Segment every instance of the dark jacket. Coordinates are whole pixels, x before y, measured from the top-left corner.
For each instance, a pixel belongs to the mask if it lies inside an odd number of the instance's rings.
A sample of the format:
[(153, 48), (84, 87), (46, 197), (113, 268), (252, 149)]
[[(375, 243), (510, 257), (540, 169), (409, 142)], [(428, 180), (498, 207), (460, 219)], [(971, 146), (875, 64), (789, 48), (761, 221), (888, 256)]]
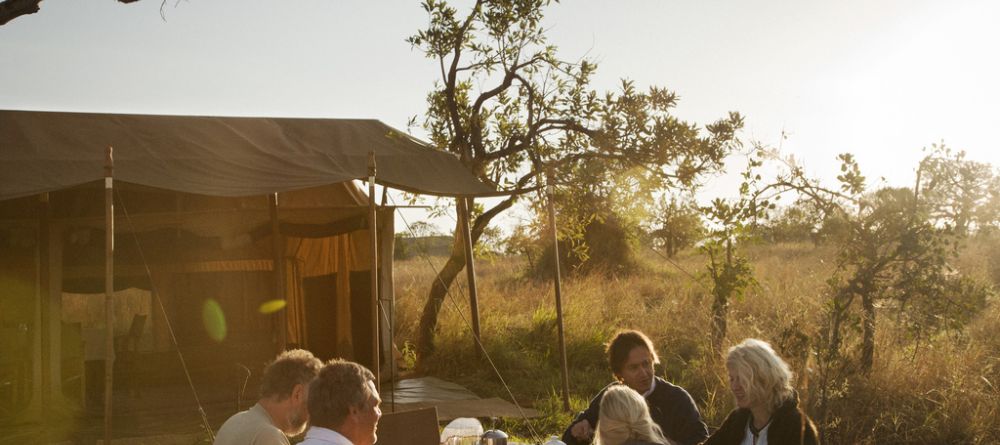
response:
[[(708, 431), (692, 398), (683, 388), (672, 384), (656, 376), (655, 389), (646, 399), (652, 420), (660, 427), (667, 438), (683, 445), (692, 445), (700, 443), (708, 437)], [(588, 408), (576, 416), (564, 433), (562, 439), (567, 445), (586, 445), (587, 442), (579, 441), (570, 433), (570, 429), (573, 425), (582, 420), (588, 421), (592, 427), (596, 426), (599, 415), (599, 406), (604, 393), (610, 386), (620, 384), (616, 382), (603, 389), (592, 399)]]
[[(798, 408), (798, 396), (794, 396), (783, 404), (774, 412), (767, 434), (768, 441), (766, 445), (819, 445), (819, 440), (816, 428), (809, 418)], [(730, 412), (720, 428), (702, 445), (739, 445), (743, 439), (746, 432), (746, 427), (750, 417), (750, 409), (740, 408)]]

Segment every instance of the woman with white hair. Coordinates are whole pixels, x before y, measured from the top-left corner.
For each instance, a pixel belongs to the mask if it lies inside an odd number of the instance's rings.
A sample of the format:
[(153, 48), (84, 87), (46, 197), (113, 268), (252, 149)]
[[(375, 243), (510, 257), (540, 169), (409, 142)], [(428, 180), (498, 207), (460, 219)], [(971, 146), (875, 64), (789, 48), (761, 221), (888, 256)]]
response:
[(726, 364), (728, 370), (730, 386), (734, 396), (737, 408), (729, 414), (719, 429), (703, 445), (818, 445), (818, 435), (814, 425), (798, 406), (798, 397), (792, 386), (792, 374), (787, 364), (779, 357), (768, 343), (757, 339), (748, 339), (729, 349)]
[(613, 385), (606, 390), (600, 402), (600, 410), (595, 433), (594, 445), (674, 445), (671, 441), (665, 438), (660, 427), (652, 420), (646, 401), (640, 394), (625, 384)]

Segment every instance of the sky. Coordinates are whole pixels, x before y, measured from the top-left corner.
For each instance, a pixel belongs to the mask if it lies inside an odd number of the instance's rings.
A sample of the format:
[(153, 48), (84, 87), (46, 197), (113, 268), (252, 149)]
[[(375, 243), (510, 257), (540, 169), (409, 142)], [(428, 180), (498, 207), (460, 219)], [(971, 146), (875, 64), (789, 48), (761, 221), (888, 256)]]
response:
[[(796, 157), (810, 174), (832, 183), (837, 173), (836, 154), (854, 152), (865, 176), (894, 185), (910, 185), (923, 148), (942, 141), (974, 160), (1000, 165), (1000, 147), (994, 132), (1000, 125), (1000, 3), (990, 0), (937, 1), (917, 0), (776, 1), (667, 0), (563, 1), (548, 8), (545, 21), (550, 41), (565, 59), (591, 58), (599, 63), (593, 86), (600, 91), (617, 88), (622, 78), (632, 79), (638, 87), (663, 86), (679, 94), (678, 117), (704, 125), (737, 110), (747, 118), (742, 139), (768, 144)], [(127, 6), (111, 0), (93, 1), (46, 0), (37, 14), (20, 17), (0, 27), (0, 108), (9, 109), (203, 115), (374, 118), (401, 129), (425, 109), (425, 97), (438, 75), (437, 65), (404, 41), (428, 20), (417, 1), (257, 0), (202, 0), (168, 1), (160, 15), (161, 1), (141, 0)], [(734, 185), (724, 178), (710, 182), (707, 193), (726, 194)], [(411, 210), (408, 223), (427, 217), (418, 210)]]

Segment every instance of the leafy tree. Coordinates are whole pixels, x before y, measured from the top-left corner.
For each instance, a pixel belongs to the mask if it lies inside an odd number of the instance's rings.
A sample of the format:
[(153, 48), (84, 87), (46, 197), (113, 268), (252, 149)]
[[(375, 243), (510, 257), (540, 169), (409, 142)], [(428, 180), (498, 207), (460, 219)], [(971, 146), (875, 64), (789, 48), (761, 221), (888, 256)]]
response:
[[(862, 335), (858, 363), (861, 371), (866, 374), (873, 365), (876, 328), (877, 307), (891, 305), (906, 313), (909, 321), (946, 317), (957, 321), (971, 307), (954, 299), (944, 289), (966, 291), (958, 300), (976, 300), (981, 292), (973, 286), (960, 284), (948, 264), (957, 255), (961, 233), (934, 217), (942, 193), (937, 187), (946, 187), (943, 181), (922, 181), (923, 173), (918, 168), (918, 178), (914, 188), (882, 188), (873, 192), (866, 191), (865, 179), (852, 155), (842, 154), (841, 159), (840, 191), (828, 190), (805, 178), (801, 170), (794, 168), (778, 182), (783, 187), (803, 193), (832, 215), (836, 215), (847, 228), (846, 235), (838, 244), (837, 270), (829, 282), (831, 296), (828, 328), (825, 337), (825, 360), (835, 360), (840, 356), (845, 333), (843, 328), (857, 326)], [(944, 300), (951, 300), (955, 309), (943, 312), (936, 310)], [(860, 306), (858, 313), (853, 309), (856, 305)], [(921, 329), (934, 327), (924, 324)], [(920, 166), (929, 165), (925, 159)]]
[[(39, 11), (42, 0), (0, 0), (0, 26), (1, 26), (16, 18), (21, 16), (35, 13)], [(166, 0), (162, 0), (161, 5), (161, 16), (164, 16), (164, 9), (166, 5)], [(116, 0), (120, 3), (126, 4), (135, 2), (139, 0)]]
[[(807, 178), (800, 167), (786, 161), (789, 170), (764, 188), (780, 193), (791, 192), (814, 202), (826, 226), (833, 220), (844, 234), (835, 240), (838, 251), (836, 271), (828, 281), (827, 325), (821, 329), (820, 341), (816, 343), (819, 395), (819, 422), (824, 423), (831, 398), (847, 396), (847, 378), (859, 371), (866, 376), (871, 369), (874, 361), (878, 308), (894, 308), (897, 322), (907, 327), (917, 341), (942, 329), (958, 329), (984, 306), (988, 289), (954, 273), (948, 263), (958, 253), (960, 235), (947, 224), (933, 217), (936, 206), (929, 196), (936, 196), (941, 181), (921, 181), (923, 171), (918, 168), (918, 178), (913, 188), (882, 188), (873, 192), (866, 190), (865, 180), (856, 161), (849, 153), (839, 156), (841, 163), (840, 190), (827, 189), (814, 179)], [(845, 351), (857, 346), (858, 355), (855, 359)], [(851, 333), (860, 333), (860, 340), (855, 341)]]
[(773, 209), (775, 205), (767, 199), (762, 198), (762, 191), (756, 189), (757, 182), (761, 180), (761, 176), (754, 171), (763, 164), (760, 150), (750, 156), (747, 168), (742, 174), (743, 181), (739, 189), (739, 197), (732, 199), (717, 198), (701, 210), (710, 228), (707, 241), (702, 245), (701, 250), (708, 255), (709, 261), (706, 267), (711, 282), (713, 299), (712, 312), (712, 337), (714, 350), (720, 351), (727, 332), (729, 305), (734, 298), (742, 298), (746, 290), (756, 284), (749, 260), (739, 251), (738, 246), (749, 239), (753, 234), (759, 219), (765, 216), (768, 209)]
[[(541, 23), (548, 0), (477, 1), (464, 13), (442, 0), (427, 0), (422, 4), (429, 17), (428, 25), (407, 39), (413, 46), (438, 63), (441, 77), (428, 96), (428, 107), (423, 124), (435, 145), (458, 155), (463, 163), (481, 179), (511, 193), (508, 197), (477, 215), (471, 225), (473, 243), (477, 242), (493, 218), (511, 207), (518, 198), (538, 185), (540, 176), (549, 172), (558, 184), (587, 179), (574, 174), (598, 164), (610, 173), (637, 170), (667, 186), (688, 187), (705, 173), (717, 169), (733, 145), (735, 133), (742, 125), (742, 118), (735, 112), (703, 129), (670, 115), (678, 96), (662, 88), (652, 87), (641, 93), (630, 81), (623, 81), (619, 91), (600, 93), (590, 88), (590, 80), (597, 66), (589, 60), (567, 61), (558, 58), (555, 46), (549, 44)], [(420, 357), (427, 358), (434, 350), (433, 337), (441, 304), (456, 275), (465, 267), (461, 237), (456, 237), (451, 256), (435, 278), (422, 314), (419, 330), (418, 350)]]
[(656, 229), (651, 232), (652, 238), (658, 241), (659, 245), (663, 248), (668, 258), (672, 258), (681, 250), (692, 246), (705, 235), (706, 230), (698, 206), (694, 203), (693, 199), (681, 200), (675, 195), (668, 197), (663, 194), (657, 204), (653, 218)]
[(778, 208), (773, 216), (770, 216), (766, 222), (762, 223), (760, 230), (763, 238), (770, 242), (796, 242), (811, 241), (815, 244), (819, 244), (820, 240), (819, 232), (823, 219), (818, 213), (812, 202), (807, 200), (799, 200), (789, 206)]
[(993, 167), (989, 164), (966, 159), (966, 153), (962, 151), (954, 152), (949, 148), (942, 144), (932, 146), (932, 151), (921, 161), (920, 172), (926, 185), (924, 195), (930, 206), (931, 217), (937, 222), (947, 224), (954, 228), (959, 235), (965, 235), (978, 226), (991, 225), (995, 220), (994, 207), (988, 207), (997, 192), (994, 188), (996, 181)]

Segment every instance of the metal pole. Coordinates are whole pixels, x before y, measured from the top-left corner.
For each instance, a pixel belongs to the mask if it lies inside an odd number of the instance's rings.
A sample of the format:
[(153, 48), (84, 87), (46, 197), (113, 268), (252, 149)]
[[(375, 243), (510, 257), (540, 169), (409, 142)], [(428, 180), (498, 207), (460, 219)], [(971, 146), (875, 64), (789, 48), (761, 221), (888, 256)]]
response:
[(113, 148), (109, 145), (106, 150), (106, 155), (104, 171), (105, 209), (106, 224), (105, 231), (105, 310), (106, 314), (105, 327), (105, 351), (104, 432), (104, 444), (110, 444), (112, 434), (111, 425), (112, 421), (113, 365), (114, 331), (113, 294), (114, 278), (113, 280), (114, 224), (113, 197)]
[(471, 320), (474, 337), (474, 347), (477, 357), (482, 357), (480, 322), (478, 303), (478, 296), (475, 271), (473, 257), (473, 252), (470, 226), (471, 216), (467, 198), (460, 197), (456, 198), (458, 207), (460, 231), (463, 241), (465, 254), (468, 286), (470, 302)]
[[(268, 196), (272, 237), (273, 263), (273, 270), (275, 281), (275, 294), (277, 299), (282, 300), (286, 300), (285, 289), (286, 284), (285, 279), (284, 244), (280, 229), (278, 214), (278, 193), (273, 193)], [(278, 319), (279, 333), (278, 337), (279, 351), (284, 351), (287, 347), (287, 311), (289, 307), (286, 302), (285, 309), (277, 312)]]
[(563, 408), (567, 411), (570, 411), (569, 398), (569, 393), (568, 370), (564, 331), (564, 325), (561, 292), (561, 276), (560, 257), (558, 243), (558, 238), (553, 197), (553, 189), (551, 177), (549, 175), (547, 189), (547, 203), (549, 223), (553, 241), (554, 263), (554, 286), (558, 335), (558, 340), (561, 363)]
[(372, 339), (372, 370), (375, 377), (375, 388), (380, 391), (379, 337), (378, 303), (378, 280), (377, 269), (378, 259), (377, 228), (375, 186), (376, 164), (374, 152), (369, 152), (368, 169), (369, 207), (370, 258), (371, 307)]

